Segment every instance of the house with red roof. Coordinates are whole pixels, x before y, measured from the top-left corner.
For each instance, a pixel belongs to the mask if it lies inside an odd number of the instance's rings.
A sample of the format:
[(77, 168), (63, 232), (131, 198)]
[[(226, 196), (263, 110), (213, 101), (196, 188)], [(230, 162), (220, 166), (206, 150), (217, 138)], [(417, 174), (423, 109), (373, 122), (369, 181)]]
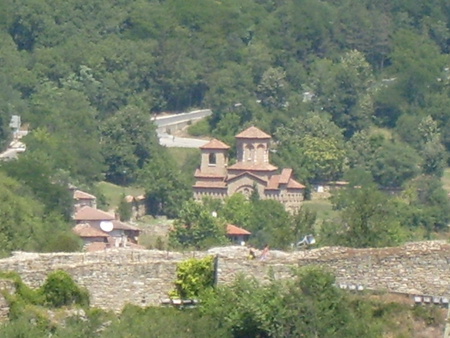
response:
[(214, 198), (223, 199), (236, 193), (241, 193), (249, 197), (255, 189), (258, 193), (261, 199), (274, 199), (284, 204), (287, 210), (292, 211), (297, 210), (303, 200), (305, 186), (295, 180), (293, 176), (293, 170), (288, 168), (280, 170), (270, 163), (269, 155), (271, 136), (253, 126), (236, 135), (237, 162), (229, 167), (227, 154), (230, 147), (221, 141), (214, 139), (200, 148), (201, 152), (201, 164), (194, 174), (196, 181), (193, 187), (195, 199), (200, 201), (206, 196)]
[(78, 224), (72, 228), (72, 231), (82, 239), (85, 245), (88, 244), (96, 242), (97, 243), (107, 243), (109, 235), (103, 231), (94, 227), (87, 223), (80, 223)]
[(235, 225), (229, 224), (227, 224), (226, 233), (226, 235), (234, 244), (243, 245), (241, 244), (247, 242), (251, 234), (252, 233), (248, 231)]
[[(115, 215), (109, 213), (89, 206), (83, 206), (74, 214), (73, 218), (77, 224), (72, 230), (81, 237), (85, 244), (85, 247), (89, 246), (89, 251), (90, 251), (103, 246), (97, 243), (104, 243), (104, 248), (134, 247), (138, 248), (138, 238), (141, 231), (139, 228), (115, 219)], [(89, 245), (92, 243), (96, 243), (96, 245)]]
[(82, 223), (87, 223), (94, 227), (99, 228), (101, 222), (108, 222), (115, 220), (115, 215), (89, 206), (82, 206), (79, 210), (75, 212), (73, 218), (77, 224)]
[(85, 206), (89, 206), (93, 208), (97, 208), (96, 196), (92, 195), (80, 190), (77, 189), (73, 191), (74, 207), (74, 209), (77, 210), (82, 207)]

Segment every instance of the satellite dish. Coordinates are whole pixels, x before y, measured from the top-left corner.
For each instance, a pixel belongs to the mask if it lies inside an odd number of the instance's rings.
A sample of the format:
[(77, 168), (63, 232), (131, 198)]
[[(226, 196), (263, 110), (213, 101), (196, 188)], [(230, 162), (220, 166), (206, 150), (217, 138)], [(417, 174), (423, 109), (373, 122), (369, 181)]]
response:
[(316, 243), (316, 241), (313, 235), (306, 235), (302, 240), (297, 243), (297, 246), (308, 245), (312, 245)]
[(109, 232), (113, 230), (113, 223), (110, 221), (102, 221), (101, 223), (100, 221), (100, 226), (101, 230), (103, 230), (105, 232)]

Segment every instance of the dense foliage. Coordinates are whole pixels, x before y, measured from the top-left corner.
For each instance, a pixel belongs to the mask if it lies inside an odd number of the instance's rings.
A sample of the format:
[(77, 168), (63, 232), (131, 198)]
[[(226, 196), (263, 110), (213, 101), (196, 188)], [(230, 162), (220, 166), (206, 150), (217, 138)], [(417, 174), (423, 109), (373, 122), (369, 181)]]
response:
[[(243, 124), (256, 123), (272, 134), (281, 127), (298, 136), (295, 145), (280, 143), (280, 161), (306, 167), (298, 173), (302, 180), (335, 178), (343, 172), (344, 153), (342, 136), (346, 141), (356, 134), (377, 127), (392, 129), (394, 142), (402, 147), (404, 143), (419, 150), (423, 173), (438, 175), (450, 143), (447, 110), (449, 93), (448, 48), (450, 13), (447, 1), (439, 0), (417, 5), (413, 0), (391, 2), (367, 0), (356, 2), (351, 0), (314, 2), (309, 0), (276, 2), (270, 1), (228, 1), (224, 3), (201, 1), (100, 1), (84, 5), (72, 0), (55, 7), (48, 0), (20, 1), (5, 0), (0, 9), (0, 23), (2, 70), (1, 92), (5, 98), (0, 105), (0, 144), (4, 145), (10, 134), (6, 127), (11, 114), (20, 114), (36, 134), (29, 137), (29, 146), (57, 168), (66, 170), (73, 176), (87, 180), (99, 179), (102, 173), (110, 180), (122, 183), (133, 181), (136, 172), (151, 156), (151, 133), (135, 137), (127, 129), (135, 124), (137, 131), (148, 128), (140, 122), (161, 111), (180, 111), (195, 107), (212, 107), (214, 114), (206, 130), (228, 142)], [(341, 129), (333, 138), (322, 140), (315, 132), (297, 128), (295, 121), (307, 119), (311, 112), (329, 120), (330, 129)], [(435, 124), (435, 137), (420, 135), (425, 120)], [(373, 174), (382, 183), (399, 185), (401, 181), (385, 178), (389, 173)], [(372, 163), (375, 172), (379, 165)]]
[(16, 320), (22, 317), (29, 311), (31, 316), (38, 314), (33, 312), (33, 306), (41, 306), (53, 308), (59, 308), (65, 306), (72, 306), (89, 307), (89, 294), (87, 290), (76, 284), (68, 273), (62, 270), (57, 270), (49, 274), (41, 287), (34, 289), (28, 287), (17, 273), (11, 272), (0, 272), (0, 277), (4, 279), (8, 279), (14, 282), (15, 291), (12, 295), (5, 291), (3, 293), (10, 308), (9, 316), (11, 320)]
[[(401, 224), (420, 225), (431, 231), (445, 228), (448, 211), (437, 183), (448, 163), (450, 145), (449, 82), (450, 5), (445, 0), (434, 0), (423, 4), (413, 0), (385, 1), (363, 0), (316, 1), (310, 0), (267, 1), (233, 0), (224, 2), (196, 1), (98, 0), (85, 4), (72, 0), (56, 5), (48, 0), (4, 0), (0, 6), (1, 69), (0, 92), (0, 148), (4, 148), (11, 139), (10, 116), (18, 113), (31, 132), (24, 140), (28, 148), (19, 161), (1, 166), (1, 170), (25, 187), (23, 198), (34, 198), (29, 216), (39, 223), (57, 220), (63, 230), (71, 213), (65, 188), (70, 184), (89, 187), (103, 179), (122, 185), (137, 184), (144, 188), (149, 212), (153, 215), (181, 216), (181, 205), (192, 196), (188, 178), (193, 175), (178, 168), (159, 144), (151, 118), (164, 111), (178, 112), (200, 107), (213, 109), (213, 116), (192, 129), (198, 134), (209, 134), (233, 145), (234, 135), (248, 125), (255, 124), (274, 136), (272, 160), (281, 167), (293, 167), (300, 182), (307, 184), (343, 178), (349, 170), (358, 169), (368, 171), (378, 186), (391, 189), (406, 188), (411, 192), (424, 186), (428, 197), (416, 190), (417, 198), (404, 197), (400, 202)], [(274, 202), (260, 201), (253, 206), (256, 211), (236, 225), (248, 226), (258, 244), (270, 242), (279, 248), (294, 240), (289, 234), (290, 224)], [(34, 233), (21, 241), (5, 244), (5, 251), (33, 247), (44, 251), (45, 244), (35, 244)], [(0, 236), (15, 240), (6, 223)]]

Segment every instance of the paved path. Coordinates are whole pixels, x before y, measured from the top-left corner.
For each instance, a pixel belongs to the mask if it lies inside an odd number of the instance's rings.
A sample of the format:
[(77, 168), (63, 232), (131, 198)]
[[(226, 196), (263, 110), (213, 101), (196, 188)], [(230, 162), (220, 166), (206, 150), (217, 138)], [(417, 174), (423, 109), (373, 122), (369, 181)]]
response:
[(159, 133), (158, 135), (160, 144), (167, 147), (173, 147), (194, 148), (198, 148), (210, 141), (207, 140), (198, 139), (190, 138), (186, 138), (178, 137), (166, 134), (167, 133)]
[(167, 147), (199, 148), (208, 142), (208, 140), (197, 139), (193, 138), (186, 138), (170, 135), (163, 131), (165, 126), (182, 122), (188, 121), (198, 120), (208, 116), (212, 114), (211, 110), (208, 109), (204, 110), (200, 110), (187, 113), (177, 114), (165, 116), (156, 117), (153, 121), (157, 126), (157, 131), (160, 144)]

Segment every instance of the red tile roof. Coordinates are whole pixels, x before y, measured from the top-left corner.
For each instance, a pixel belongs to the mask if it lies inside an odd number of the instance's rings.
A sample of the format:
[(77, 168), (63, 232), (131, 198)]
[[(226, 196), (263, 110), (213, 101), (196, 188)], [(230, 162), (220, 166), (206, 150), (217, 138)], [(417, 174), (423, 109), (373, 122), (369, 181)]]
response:
[(271, 176), (267, 185), (265, 189), (268, 190), (278, 190), (279, 183), (280, 177), (280, 175), (274, 175), (272, 176)]
[(291, 178), (293, 170), (289, 168), (287, 168), (282, 170), (279, 181), (279, 184), (288, 184), (288, 183)]
[(233, 181), (238, 179), (244, 176), (249, 176), (253, 179), (258, 181), (264, 184), (266, 184), (266, 180), (265, 179), (253, 174), (253, 173), (246, 171), (244, 172), (239, 174), (233, 177), (232, 177), (227, 180), (227, 183), (233, 182)]
[(197, 188), (226, 188), (226, 183), (222, 181), (199, 181), (201, 182), (196, 182), (194, 186), (192, 187)]
[(213, 139), (206, 144), (200, 147), (200, 149), (217, 149), (222, 150), (220, 149), (227, 150), (231, 147), (217, 139)]
[(265, 133), (259, 129), (253, 126), (251, 127), (250, 127), (245, 130), (237, 135), (236, 134), (236, 138), (242, 138), (261, 139), (271, 139), (271, 136)]
[(305, 186), (295, 180), (291, 178), (289, 181), (288, 185), (287, 183), (287, 188), (290, 189), (304, 189), (305, 187)]
[(107, 238), (109, 235), (99, 229), (95, 228), (88, 224), (84, 223), (80, 224), (77, 224), (72, 230), (73, 232), (82, 238), (102, 237)]
[(78, 210), (74, 216), (74, 220), (79, 221), (94, 221), (111, 220), (115, 219), (114, 215), (113, 215), (101, 210), (93, 208), (89, 206), (85, 206)]
[(227, 235), (251, 235), (251, 232), (248, 231), (244, 229), (231, 224), (227, 224), (227, 230), (226, 228)]
[(129, 230), (138, 231), (142, 231), (140, 228), (133, 226), (129, 224), (125, 223), (122, 222), (117, 220), (114, 220), (112, 221), (113, 225), (113, 230)]
[(269, 163), (258, 163), (238, 162), (233, 165), (229, 167), (228, 166), (228, 170), (237, 170), (256, 171), (273, 171), (277, 169), (277, 167)]
[(225, 177), (224, 175), (215, 173), (203, 173), (199, 170), (201, 169), (196, 169), (194, 176), (194, 177), (205, 178), (213, 178), (224, 179)]
[(75, 190), (73, 194), (73, 198), (77, 200), (82, 199), (86, 199), (95, 200), (96, 198), (95, 196), (87, 193), (80, 190)]

